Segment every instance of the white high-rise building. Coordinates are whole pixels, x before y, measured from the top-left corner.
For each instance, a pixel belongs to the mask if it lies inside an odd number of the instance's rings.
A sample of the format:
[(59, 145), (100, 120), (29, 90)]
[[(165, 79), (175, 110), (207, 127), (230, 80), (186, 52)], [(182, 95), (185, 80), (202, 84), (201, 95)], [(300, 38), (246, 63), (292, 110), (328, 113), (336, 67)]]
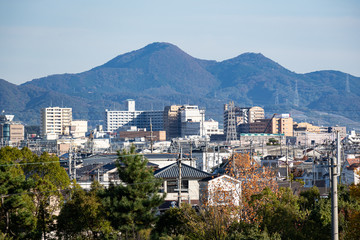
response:
[(205, 110), (201, 110), (195, 105), (185, 105), (180, 108), (181, 131), (181, 136), (183, 137), (193, 135), (198, 135), (203, 136), (204, 134), (203, 130), (204, 126), (203, 125), (205, 118)]
[(106, 109), (105, 112), (105, 131), (109, 132), (113, 132), (124, 126), (135, 126), (139, 128), (145, 128), (150, 132), (150, 123), (151, 121), (153, 131), (159, 131), (163, 130), (163, 111), (135, 111), (135, 100), (126, 100), (127, 111), (114, 111)]
[(47, 108), (42, 108), (41, 111), (41, 118), (40, 133), (42, 137), (49, 136), (56, 137), (60, 135), (64, 135), (65, 131), (71, 126), (72, 116), (72, 108), (71, 108), (49, 107)]

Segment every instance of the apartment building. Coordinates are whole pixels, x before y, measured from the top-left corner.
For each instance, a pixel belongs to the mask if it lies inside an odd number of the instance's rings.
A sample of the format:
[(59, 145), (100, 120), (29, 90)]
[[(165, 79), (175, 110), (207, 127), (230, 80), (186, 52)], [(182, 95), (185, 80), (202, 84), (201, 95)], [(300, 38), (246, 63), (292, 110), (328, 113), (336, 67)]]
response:
[(41, 111), (41, 118), (40, 133), (42, 137), (46, 137), (57, 138), (57, 136), (64, 135), (69, 127), (71, 126), (72, 116), (72, 108), (49, 107), (47, 108), (42, 108)]
[[(263, 108), (257, 106), (251, 107), (239, 107), (235, 106), (232, 110), (234, 113), (236, 125), (253, 123), (258, 120), (260, 119), (264, 119), (265, 117), (265, 113)], [(228, 121), (230, 114), (229, 104), (225, 104), (224, 107), (224, 131), (226, 136), (227, 131)]]
[(105, 109), (105, 131), (109, 132), (113, 132), (123, 127), (128, 126), (135, 126), (139, 128), (145, 128), (150, 131), (150, 125), (152, 125), (152, 131), (159, 131), (163, 130), (163, 117), (164, 111), (158, 110), (160, 111), (135, 111), (135, 101), (130, 99), (126, 101), (127, 111), (117, 111)]
[(270, 119), (258, 119), (251, 123), (242, 124), (238, 125), (237, 132), (242, 133), (261, 133), (278, 134), (282, 134), (286, 136), (293, 136), (293, 120), (290, 116), (289, 114), (283, 114), (279, 115), (275, 115), (277, 116)]
[(205, 110), (200, 109), (197, 105), (172, 105), (164, 107), (164, 130), (166, 131), (167, 139), (170, 140), (173, 138), (191, 136), (195, 135), (200, 136), (218, 134), (224, 134), (219, 128), (219, 123), (213, 119), (205, 120)]
[(178, 110), (180, 110), (181, 130), (181, 137), (183, 137), (193, 135), (198, 135), (203, 136), (204, 134), (203, 130), (204, 130), (205, 110), (200, 110), (198, 106), (194, 105), (184, 105)]
[(289, 114), (280, 114), (282, 115), (278, 115), (278, 117), (274, 117), (272, 120), (272, 125), (271, 123), (272, 132), (270, 133), (277, 134), (283, 134), (286, 136), (293, 136), (293, 118), (291, 118)]

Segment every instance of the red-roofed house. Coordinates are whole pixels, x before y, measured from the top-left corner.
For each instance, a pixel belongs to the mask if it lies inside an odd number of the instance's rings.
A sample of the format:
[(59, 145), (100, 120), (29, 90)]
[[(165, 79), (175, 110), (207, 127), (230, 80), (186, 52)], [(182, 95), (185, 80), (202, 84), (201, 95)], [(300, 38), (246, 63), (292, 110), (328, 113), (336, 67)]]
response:
[(342, 170), (342, 177), (341, 181), (344, 185), (345, 184), (349, 185), (353, 183), (356, 184), (360, 183), (360, 158), (350, 158), (352, 159), (347, 159), (344, 164)]

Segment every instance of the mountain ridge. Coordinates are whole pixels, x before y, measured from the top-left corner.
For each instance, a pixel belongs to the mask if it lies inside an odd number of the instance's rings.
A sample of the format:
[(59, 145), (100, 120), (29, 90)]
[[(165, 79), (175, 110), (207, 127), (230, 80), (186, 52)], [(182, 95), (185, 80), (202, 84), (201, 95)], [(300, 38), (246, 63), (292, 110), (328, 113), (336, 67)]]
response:
[[(351, 92), (346, 92), (346, 73), (332, 70), (327, 71), (323, 70), (300, 74), (291, 71), (260, 53), (243, 53), (233, 58), (221, 61), (207, 60), (195, 58), (183, 51), (178, 47), (170, 43), (156, 42), (134, 51), (119, 55), (103, 64), (84, 72), (71, 74), (58, 74), (32, 80), (18, 86), (3, 84), (13, 96), (0, 91), (1, 102), (0, 109), (6, 107), (15, 113), (18, 109), (22, 109), (21, 119), (28, 122), (24, 113), (38, 111), (42, 107), (46, 107), (46, 101), (54, 98), (53, 104), (60, 104), (60, 99), (69, 106), (74, 105), (75, 117), (83, 118), (101, 122), (100, 117), (105, 108), (121, 108), (123, 100), (130, 98), (137, 100), (137, 109), (161, 109), (165, 105), (187, 103), (187, 102), (207, 107), (207, 115), (219, 121), (222, 119), (222, 105), (231, 100), (241, 106), (261, 105), (268, 113), (274, 110), (281, 111), (291, 111), (296, 110), (306, 113), (310, 119), (313, 111), (335, 112), (351, 120), (360, 121), (360, 78), (348, 75)], [(15, 107), (15, 103), (11, 104), (11, 99), (20, 94), (24, 94), (23, 101), (23, 108)], [(323, 119), (323, 123), (334, 124), (336, 120)], [(349, 104), (354, 111), (346, 111)], [(48, 90), (51, 94), (45, 94)]]

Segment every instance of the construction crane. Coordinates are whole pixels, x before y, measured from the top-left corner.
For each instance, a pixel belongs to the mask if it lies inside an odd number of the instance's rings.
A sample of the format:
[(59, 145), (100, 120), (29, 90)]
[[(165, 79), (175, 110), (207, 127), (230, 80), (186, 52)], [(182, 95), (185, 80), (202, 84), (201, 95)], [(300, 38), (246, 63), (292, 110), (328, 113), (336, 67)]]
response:
[(267, 130), (272, 121), (272, 120), (275, 116), (276, 115), (278, 114), (276, 113), (274, 113), (272, 117), (270, 119), (263, 133), (266, 133)]

